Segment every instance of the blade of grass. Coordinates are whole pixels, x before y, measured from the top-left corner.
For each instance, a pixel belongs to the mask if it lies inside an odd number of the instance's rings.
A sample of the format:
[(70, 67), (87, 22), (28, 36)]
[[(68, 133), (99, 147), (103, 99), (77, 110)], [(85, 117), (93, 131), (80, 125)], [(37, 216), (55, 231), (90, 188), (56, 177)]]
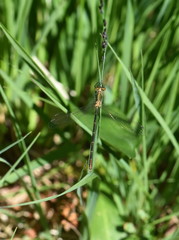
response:
[(17, 231), (18, 228), (16, 227), (14, 230), (14, 231), (11, 237), (11, 240), (13, 240)]
[(13, 20), (17, 23), (14, 24), (13, 22), (13, 28), (15, 28), (15, 34), (16, 38), (18, 41), (18, 42), (22, 43), (23, 40), (24, 42), (24, 33), (25, 35), (24, 31), (26, 31), (26, 28), (24, 28), (24, 24), (25, 26), (27, 23), (28, 16), (30, 13), (30, 12), (32, 5), (33, 1), (31, 0), (27, 1), (29, 2), (21, 2), (21, 4), (19, 4), (19, 7), (17, 13), (17, 20), (15, 19)]
[(14, 165), (12, 166), (11, 167), (7, 173), (0, 179), (0, 187), (2, 187), (4, 183), (5, 182), (7, 181), (8, 182), (9, 177), (12, 172), (16, 170), (15, 169), (18, 165), (23, 159), (26, 155), (35, 142), (36, 142), (40, 135), (40, 132), (34, 139), (31, 143), (21, 155), (16, 161)]
[(66, 13), (69, 2), (61, 1), (61, 3), (57, 5), (57, 6), (53, 12), (52, 12), (47, 20), (47, 22), (45, 23), (41, 33), (41, 35), (36, 44), (33, 50), (32, 51), (33, 55), (35, 54), (42, 44), (46, 39), (49, 33), (53, 30), (54, 26), (62, 20)]
[[(149, 99), (146, 95), (145, 93), (138, 84), (136, 81), (136, 85), (140, 93), (142, 99), (147, 108), (148, 108), (158, 122), (159, 122), (163, 129), (166, 133), (174, 147), (175, 147), (177, 153), (179, 156), (179, 146), (176, 139), (168, 126), (165, 121), (162, 117), (161, 115), (156, 109)], [(125, 65), (122, 61), (118, 56), (110, 44), (108, 42), (108, 45), (111, 50), (115, 56), (116, 58), (120, 63), (123, 69), (124, 70), (128, 80), (132, 85), (132, 81), (130, 73)]]
[(169, 39), (169, 34), (168, 31), (166, 35), (165, 33), (165, 37), (162, 44), (161, 45), (159, 50), (158, 51), (157, 57), (154, 62), (153, 66), (147, 81), (145, 91), (146, 95), (150, 95), (149, 94), (152, 88), (153, 83), (154, 85), (154, 80), (155, 80), (158, 73), (158, 69), (160, 66), (162, 57), (165, 55), (166, 50)]
[[(56, 91), (57, 89), (49, 79), (48, 76), (44, 75), (44, 74), (33, 59), (19, 44), (11, 35), (5, 27), (1, 24), (0, 23), (0, 28), (6, 36), (7, 38), (10, 42), (17, 52), (25, 61), (38, 76), (49, 84), (52, 88), (53, 90), (54, 88), (58, 95), (59, 93), (59, 91)], [(62, 102), (67, 100), (62, 97), (64, 96), (60, 94)]]
[[(132, 47), (133, 38), (134, 22), (134, 18), (133, 7), (130, 0), (128, 0), (127, 3), (127, 8), (125, 24), (124, 35), (122, 53), (122, 60), (123, 62), (127, 68), (130, 68), (131, 63)], [(123, 112), (125, 111), (127, 102), (127, 95), (128, 83), (126, 80), (126, 75), (122, 70), (121, 79), (121, 87), (122, 91), (121, 92), (121, 108)]]
[[(43, 166), (51, 163), (58, 158), (61, 159), (66, 157), (66, 152), (68, 151), (69, 154), (72, 154), (74, 151), (74, 147), (69, 148), (69, 143), (66, 143), (58, 149), (50, 152), (42, 157), (36, 158), (31, 161), (31, 171), (40, 167), (40, 168), (43, 167)], [(26, 165), (23, 166), (19, 168), (15, 170), (17, 171), (11, 172), (11, 174), (6, 179), (6, 183), (8, 184), (12, 184), (19, 180), (21, 178), (26, 175), (30, 175), (28, 173), (28, 169)], [(64, 167), (65, 168), (69, 167), (68, 166), (67, 162)], [(63, 172), (63, 167), (62, 170)]]
[[(142, 100), (141, 102), (141, 106), (142, 122), (143, 129), (142, 140), (142, 150), (143, 148), (142, 155), (144, 169), (143, 173), (144, 177), (144, 181), (145, 191), (148, 192), (149, 185), (148, 184), (148, 173), (149, 171), (147, 161), (147, 152), (146, 135), (146, 121), (145, 106)], [(141, 52), (142, 72), (141, 70), (142, 80), (141, 87), (144, 92), (144, 69), (143, 56)]]
[(29, 108), (31, 108), (33, 104), (32, 100), (22, 89), (18, 88), (17, 87), (17, 83), (13, 81), (12, 80), (7, 74), (0, 69), (0, 75), (8, 85), (24, 102)]
[(5, 153), (3, 152), (7, 151), (14, 146), (25, 139), (27, 136), (30, 136), (28, 135), (32, 133), (30, 132), (28, 133), (23, 137), (20, 139), (9, 145), (2, 150), (0, 150), (0, 154)]
[(47, 201), (58, 198), (68, 193), (78, 189), (79, 188), (85, 185), (90, 182), (94, 179), (98, 177), (95, 173), (89, 173), (77, 183), (71, 187), (67, 190), (61, 193), (62, 194), (55, 195), (45, 198), (40, 199), (33, 201), (28, 202), (20, 204), (11, 205), (5, 206), (0, 206), (0, 209), (13, 208), (13, 207), (24, 206), (35, 204), (36, 204)]
[(165, 101), (165, 96), (172, 83), (176, 77), (175, 77), (177, 73), (179, 66), (178, 67), (178, 62), (176, 61), (170, 72), (167, 77), (159, 92), (156, 96), (153, 102), (156, 107), (159, 107), (162, 103), (163, 102)]
[[(9, 162), (4, 159), (0, 157), (0, 162), (5, 164), (9, 166), (10, 168), (11, 166), (11, 164)], [(0, 181), (1, 183), (1, 179)]]
[[(35, 197), (38, 199), (40, 198), (40, 195), (37, 187), (35, 178), (31, 170), (30, 164), (30, 160), (26, 146), (26, 145), (23, 139), (22, 142), (19, 142), (19, 146), (23, 153), (21, 156), (24, 155), (25, 159), (25, 164), (26, 164), (28, 169), (28, 173), (30, 177), (32, 184), (32, 188), (34, 192)], [(12, 109), (9, 101), (3, 90), (2, 86), (0, 84), (0, 92), (5, 102), (11, 117), (14, 121), (14, 130), (17, 137), (21, 139), (22, 137), (22, 133), (19, 125), (16, 119), (16, 117)], [(40, 205), (36, 205), (37, 212), (38, 212), (40, 216), (40, 220), (44, 230), (47, 230), (48, 228), (48, 224), (44, 216), (42, 209)], [(24, 183), (24, 186), (31, 199), (33, 199), (31, 194), (29, 190)], [(1, 180), (2, 182), (2, 179)]]

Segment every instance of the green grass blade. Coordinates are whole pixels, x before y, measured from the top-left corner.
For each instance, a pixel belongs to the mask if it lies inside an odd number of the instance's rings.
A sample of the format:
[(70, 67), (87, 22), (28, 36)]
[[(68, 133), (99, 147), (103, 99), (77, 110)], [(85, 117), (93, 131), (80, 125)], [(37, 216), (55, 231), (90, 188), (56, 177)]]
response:
[[(147, 108), (148, 108), (153, 115), (160, 124), (172, 143), (175, 148), (177, 152), (178, 155), (179, 153), (179, 146), (177, 141), (170, 129), (161, 115), (156, 109), (149, 99), (146, 95), (144, 91), (138, 86), (137, 82), (136, 81), (136, 86), (137, 86), (140, 93), (142, 99)], [(132, 79), (130, 73), (125, 65), (120, 58), (119, 58), (114, 50), (109, 43), (108, 44), (110, 48), (114, 54), (116, 58), (120, 63), (123, 69), (124, 70), (128, 80), (132, 85)]]
[(10, 167), (11, 167), (11, 164), (7, 161), (4, 159), (0, 157), (0, 162), (5, 164)]
[(30, 132), (25, 135), (25, 136), (11, 144), (6, 147), (2, 150), (0, 150), (0, 154), (4, 153), (5, 151), (9, 151), (8, 150), (22, 141), (28, 136), (30, 136), (28, 135), (32, 133)]
[[(10, 42), (17, 52), (25, 61), (37, 75), (45, 81), (53, 88), (58, 90), (60, 90), (56, 88), (58, 87), (54, 87), (54, 81), (52, 84), (52, 82), (44, 73), (33, 59), (20, 45), (11, 35), (5, 27), (1, 24), (0, 25), (0, 29), (3, 31), (7, 38)], [(64, 96), (62, 95), (61, 94), (62, 100), (66, 100), (62, 97)], [(59, 93), (59, 91), (56, 92)]]
[(23, 159), (26, 155), (30, 149), (37, 140), (40, 135), (40, 132), (34, 139), (31, 143), (21, 155), (17, 160), (15, 163), (9, 170), (2, 178), (1, 180), (0, 178), (0, 186), (2, 187), (4, 183), (5, 182), (7, 181), (8, 183), (8, 179), (10, 175), (14, 170), (15, 172), (15, 169), (18, 165)]
[[(123, 45), (122, 52), (122, 60), (126, 67), (129, 68), (130, 68), (131, 63), (132, 47), (133, 38), (134, 22), (134, 16), (132, 4), (130, 0), (127, 1), (127, 6), (126, 19), (124, 33)], [(122, 88), (121, 95), (121, 109), (124, 111), (126, 109), (127, 101), (127, 95), (128, 83), (126, 78), (126, 74), (122, 72), (121, 77), (121, 90)]]
[(90, 182), (94, 179), (98, 177), (95, 173), (90, 173), (88, 174), (77, 183), (71, 187), (67, 190), (61, 193), (62, 194), (55, 195), (45, 198), (44, 198), (37, 200), (24, 203), (20, 204), (4, 206), (0, 206), (0, 209), (12, 208), (14, 207), (21, 206), (25, 206), (29, 205), (36, 204), (58, 198), (68, 193), (78, 189), (79, 188), (85, 185)]
[(19, 88), (17, 88), (17, 83), (12, 81), (12, 80), (6, 73), (1, 70), (0, 71), (0, 76), (3, 78), (7, 85), (9, 85), (9, 86), (24, 102), (29, 108), (31, 108), (33, 104), (32, 99), (29, 97), (27, 95), (24, 91)]
[(14, 238), (18, 228), (16, 227), (11, 237), (11, 240), (15, 239)]

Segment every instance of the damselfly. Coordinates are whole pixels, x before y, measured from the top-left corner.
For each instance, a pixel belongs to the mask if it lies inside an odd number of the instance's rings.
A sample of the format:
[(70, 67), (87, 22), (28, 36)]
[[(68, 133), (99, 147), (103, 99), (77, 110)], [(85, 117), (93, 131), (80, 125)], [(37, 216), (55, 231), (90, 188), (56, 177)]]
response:
[[(109, 107), (102, 105), (103, 99), (103, 95), (105, 88), (102, 83), (99, 82), (95, 84), (95, 98), (92, 104), (84, 108), (80, 112), (79, 110), (68, 113), (68, 117), (61, 114), (56, 114), (51, 121), (51, 126), (59, 126), (60, 122), (63, 126), (63, 122), (67, 122), (69, 117), (73, 119), (79, 125), (89, 133), (92, 133), (92, 138), (90, 146), (90, 151), (88, 161), (88, 169), (89, 171), (93, 170), (96, 147), (98, 140), (99, 124), (101, 129), (100, 134), (100, 138), (109, 146), (113, 148), (111, 149), (115, 149), (119, 152), (122, 152), (129, 157), (133, 157), (135, 152), (134, 149), (138, 141), (138, 137), (142, 131), (142, 127), (140, 123), (135, 121), (131, 123), (131, 121), (126, 120), (126, 117), (118, 110), (114, 111), (114, 109), (111, 110), (111, 106)], [(90, 111), (93, 105), (94, 113)], [(102, 121), (100, 125), (100, 117)], [(103, 111), (100, 110), (103, 108)], [(130, 125), (133, 124), (133, 126)]]
[(95, 84), (95, 101), (94, 108), (95, 106), (94, 116), (93, 127), (92, 134), (92, 138), (90, 146), (90, 150), (88, 164), (88, 168), (90, 172), (93, 168), (93, 165), (94, 149), (95, 144), (97, 140), (99, 127), (99, 123), (101, 112), (103, 96), (103, 92), (107, 89), (103, 86), (103, 84), (99, 82)]

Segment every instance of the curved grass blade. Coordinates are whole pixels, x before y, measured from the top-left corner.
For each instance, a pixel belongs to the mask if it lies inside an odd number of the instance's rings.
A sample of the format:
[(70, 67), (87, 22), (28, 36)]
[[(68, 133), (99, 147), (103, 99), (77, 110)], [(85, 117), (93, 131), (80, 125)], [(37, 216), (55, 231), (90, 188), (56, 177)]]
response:
[(54, 80), (56, 79), (52, 79), (52, 77), (45, 69), (36, 58), (33, 59), (20, 45), (11, 35), (5, 27), (1, 24), (0, 23), (0, 28), (3, 32), (9, 41), (15, 49), (17, 52), (24, 60), (30, 67), (33, 71), (35, 73), (42, 79), (49, 84), (52, 88), (52, 89), (56, 91), (61, 98), (61, 99), (65, 104), (67, 99), (66, 100), (63, 93), (62, 95), (60, 91), (59, 90), (59, 84)]
[(36, 204), (47, 201), (58, 198), (62, 196), (79, 188), (85, 185), (90, 182), (94, 179), (98, 177), (95, 173), (89, 173), (77, 183), (71, 187), (67, 190), (60, 194), (51, 196), (46, 198), (44, 198), (37, 200), (23, 203), (19, 204), (4, 206), (0, 206), (0, 209), (12, 208), (21, 206), (25, 206), (29, 205)]

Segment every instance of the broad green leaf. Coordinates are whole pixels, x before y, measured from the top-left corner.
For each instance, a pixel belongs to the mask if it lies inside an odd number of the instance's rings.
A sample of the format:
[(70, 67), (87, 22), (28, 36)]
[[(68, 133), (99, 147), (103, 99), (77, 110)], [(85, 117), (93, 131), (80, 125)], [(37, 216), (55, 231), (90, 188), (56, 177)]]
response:
[(120, 232), (119, 234), (118, 227), (120, 226), (121, 222), (117, 209), (112, 199), (103, 194), (100, 194), (97, 200), (97, 203), (93, 213), (92, 219), (91, 219), (89, 224), (90, 226), (90, 234), (91, 238), (89, 239), (102, 240), (100, 239), (107, 240), (111, 239), (114, 240), (119, 240)]

